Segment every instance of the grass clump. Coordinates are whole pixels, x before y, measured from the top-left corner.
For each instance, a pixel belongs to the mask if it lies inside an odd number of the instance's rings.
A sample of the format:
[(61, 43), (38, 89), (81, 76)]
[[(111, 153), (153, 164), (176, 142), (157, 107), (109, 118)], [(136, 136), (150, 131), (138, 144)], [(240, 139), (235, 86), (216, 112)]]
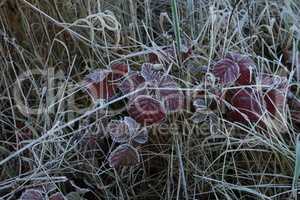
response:
[[(156, 1), (110, 0), (96, 1), (65, 0), (61, 1), (4, 0), (0, 4), (0, 61), (1, 65), (0, 80), (0, 196), (4, 199), (17, 199), (33, 191), (44, 198), (91, 199), (294, 199), (298, 198), (299, 156), (299, 142), (297, 138), (300, 129), (299, 76), (300, 69), (299, 54), (299, 2), (295, 0), (288, 1), (275, 1), (251, 0), (246, 1), (188, 0)], [(251, 59), (255, 66), (251, 69), (252, 77), (243, 84), (239, 78), (242, 67), (236, 65), (236, 58), (228, 58), (234, 51)], [(86, 86), (86, 77), (96, 71), (97, 81), (94, 86), (110, 93), (110, 97), (92, 98), (90, 90)], [(132, 73), (140, 74), (145, 80), (138, 82), (144, 85), (122, 93), (120, 85), (126, 78), (132, 87), (136, 79), (130, 79)], [(144, 123), (144, 118), (155, 118), (157, 113), (153, 113), (136, 116), (136, 110), (141, 107), (160, 111), (159, 123)], [(214, 71), (219, 63), (219, 68), (230, 67), (236, 70), (224, 78), (222, 73), (217, 74), (225, 79), (223, 85)], [(131, 68), (117, 78), (113, 67), (116, 62)], [(238, 97), (232, 97), (236, 91), (240, 91), (250, 104), (240, 105)], [(152, 62), (150, 75), (143, 72), (142, 65)], [(122, 125), (123, 129), (113, 132), (106, 127), (113, 121), (115, 129)], [(172, 112), (166, 108), (175, 104), (181, 111)], [(144, 99), (137, 103), (137, 96), (145, 95), (149, 101)], [(249, 87), (254, 90), (255, 98), (248, 94)], [(278, 83), (276, 77), (285, 82), (284, 88)], [(259, 79), (266, 73), (271, 79)], [(184, 105), (175, 101), (184, 97)], [(169, 101), (169, 93), (177, 98)], [(235, 116), (247, 118), (236, 121)], [(143, 123), (136, 124), (127, 117)], [(117, 164), (123, 166), (113, 168)]]

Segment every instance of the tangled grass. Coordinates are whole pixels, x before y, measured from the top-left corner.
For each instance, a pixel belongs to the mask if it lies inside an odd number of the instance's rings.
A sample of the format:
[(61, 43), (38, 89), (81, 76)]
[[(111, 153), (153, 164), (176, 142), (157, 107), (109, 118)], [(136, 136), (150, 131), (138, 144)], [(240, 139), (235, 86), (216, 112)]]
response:
[(151, 128), (149, 142), (140, 148), (142, 160), (138, 165), (117, 170), (109, 167), (107, 160), (109, 154), (115, 145), (106, 134), (106, 127), (109, 121), (123, 115), (124, 110), (118, 113), (110, 111), (116, 102), (125, 99), (125, 95), (108, 102), (93, 102), (82, 86), (85, 75), (96, 69), (106, 69), (112, 62), (119, 61), (127, 63), (134, 69), (139, 69), (142, 63), (147, 61), (149, 53), (153, 52), (159, 55), (161, 62), (165, 59), (159, 47), (164, 46), (175, 46), (179, 52), (184, 46), (193, 46), (193, 55), (183, 62), (179, 59), (171, 59), (167, 68), (172, 76), (176, 78), (184, 90), (191, 91), (205, 86), (201, 81), (201, 70), (206, 66), (210, 67), (214, 59), (220, 58), (230, 52), (238, 52), (251, 56), (257, 65), (256, 72), (270, 73), (287, 77), (291, 85), (299, 85), (300, 77), (299, 65), (287, 66), (287, 51), (296, 57), (299, 50), (300, 28), (300, 3), (296, 0), (285, 1), (277, 0), (235, 0), (170, 0), (52, 0), (5, 0), (0, 3), (0, 51), (1, 57), (0, 94), (0, 199), (18, 199), (25, 190), (35, 188), (43, 191), (46, 197), (59, 191), (69, 199), (246, 199), (297, 199), (300, 158), (297, 150), (299, 127), (291, 123), (289, 109), (285, 110), (279, 118), (269, 123), (268, 132), (261, 133), (255, 126), (244, 126), (221, 117), (217, 132), (212, 132), (208, 124), (194, 124), (190, 119), (193, 111), (189, 110), (169, 116), (165, 123)]

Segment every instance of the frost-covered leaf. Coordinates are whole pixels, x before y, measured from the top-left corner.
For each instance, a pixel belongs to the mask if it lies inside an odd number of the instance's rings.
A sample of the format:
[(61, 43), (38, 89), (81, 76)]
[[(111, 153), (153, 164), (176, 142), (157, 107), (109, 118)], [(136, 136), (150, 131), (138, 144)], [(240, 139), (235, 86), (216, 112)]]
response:
[(282, 89), (284, 90), (288, 88), (288, 82), (287, 78), (279, 76), (272, 74), (264, 73), (262, 73), (258, 75), (256, 79), (257, 84), (260, 85), (264, 86), (266, 88), (262, 88), (269, 90), (270, 88), (274, 88), (282, 90)]
[(20, 200), (43, 200), (45, 199), (42, 194), (41, 191), (33, 189), (30, 189), (26, 190), (26, 191), (22, 193)]
[(116, 63), (111, 65), (111, 69), (113, 74), (113, 79), (116, 80), (120, 79), (124, 77), (129, 73), (130, 69), (128, 65), (123, 63)]
[(124, 166), (131, 166), (135, 165), (140, 162), (140, 159), (138, 151), (132, 146), (128, 144), (123, 144), (119, 146), (112, 152), (111, 153), (108, 159), (110, 167), (115, 168), (121, 167)]
[[(123, 122), (126, 123), (130, 132), (134, 133), (140, 128), (140, 124), (136, 122), (133, 118), (129, 117), (124, 117), (124, 118)], [(133, 135), (132, 133), (131, 135)]]
[(157, 91), (157, 95), (159, 99), (163, 102), (165, 108), (168, 113), (175, 112), (179, 111), (183, 109), (185, 105), (185, 97), (182, 91), (178, 86), (178, 85), (173, 79), (170, 75), (166, 75), (162, 76), (158, 86), (159, 88)]
[(164, 120), (166, 116), (166, 112), (165, 109), (161, 103), (161, 102), (155, 99), (150, 96), (143, 95), (139, 95), (141, 96), (137, 96), (129, 105), (128, 108), (128, 112), (130, 116), (138, 122), (142, 124), (150, 125), (156, 123), (158, 123)]
[(175, 112), (179, 111), (183, 109), (185, 105), (185, 97), (182, 91), (178, 89), (172, 90), (171, 88), (170, 90), (164, 89), (165, 90), (161, 90), (161, 98), (165, 108), (168, 113)]
[(112, 99), (117, 95), (118, 86), (120, 83), (121, 79), (125, 77), (129, 72), (129, 66), (126, 64), (121, 63), (117, 63), (112, 65), (110, 70), (99, 69), (87, 75), (85, 79), (86, 85), (87, 90), (88, 90), (90, 95), (95, 99), (111, 100)]
[(271, 115), (274, 116), (275, 116), (276, 113), (282, 113), (283, 110), (286, 102), (286, 98), (284, 92), (278, 89), (272, 89), (268, 91), (267, 91), (264, 96), (264, 100), (266, 104), (266, 108)]
[(96, 83), (101, 82), (112, 72), (109, 70), (102, 69), (98, 69), (90, 73), (86, 76), (86, 80), (89, 82), (93, 82)]
[(128, 125), (123, 121), (119, 120), (113, 120), (108, 124), (107, 129), (107, 130), (111, 137), (113, 141), (119, 143), (123, 143), (128, 142), (130, 138), (130, 134)]
[(124, 121), (128, 126), (129, 131), (130, 135), (130, 140), (132, 140), (140, 144), (145, 144), (148, 140), (148, 131), (145, 127), (143, 128), (140, 127), (140, 123), (139, 125), (133, 118), (129, 117), (125, 117), (124, 120)]
[[(121, 92), (122, 90), (123, 95), (125, 95), (132, 92), (136, 91), (136, 90), (144, 87), (145, 85), (145, 80), (143, 76), (139, 73), (138, 72), (134, 72), (130, 74), (129, 75), (126, 79), (121, 82), (120, 87)], [(144, 94), (145, 92), (146, 91), (141, 91), (136, 94)]]
[(107, 129), (113, 141), (119, 143), (129, 143), (132, 141), (142, 144), (146, 143), (148, 140), (148, 132), (146, 128), (141, 128), (140, 124), (136, 122), (133, 118), (129, 117), (126, 117), (122, 120), (113, 120), (108, 124)]
[(262, 114), (263, 110), (264, 103), (259, 93), (256, 89), (250, 88), (242, 88), (237, 90), (230, 100), (230, 102), (233, 107), (233, 109), (226, 113), (229, 120), (234, 121), (245, 123), (249, 121), (250, 122), (257, 122), (260, 118)]
[(213, 66), (212, 71), (213, 75), (218, 78), (221, 84), (224, 85), (230, 85), (232, 84), (239, 78), (240, 72), (238, 64), (231, 60), (231, 59), (226, 58), (219, 61)]
[(263, 73), (262, 73), (257, 76), (256, 80), (258, 85), (262, 85), (264, 87), (262, 87), (264, 94), (264, 100), (266, 104), (266, 108), (271, 115), (275, 117), (275, 114), (279, 112), (279, 113), (283, 111), (286, 101), (286, 97), (285, 97), (289, 87), (288, 80), (284, 77), (279, 76), (271, 74)]
[(141, 129), (136, 132), (132, 137), (133, 141), (140, 144), (145, 144), (148, 140), (148, 131), (146, 127), (145, 127)]
[(163, 74), (161, 71), (155, 70), (153, 64), (148, 63), (144, 63), (141, 68), (141, 74), (147, 82), (150, 82), (154, 84), (159, 84), (160, 81)]
[(239, 72), (240, 74), (236, 82), (238, 84), (243, 85), (247, 85), (251, 84), (252, 78), (252, 72), (255, 67), (256, 69), (256, 66), (254, 62), (250, 57), (236, 53), (232, 53), (227, 56), (227, 58), (238, 64), (239, 68)]
[(109, 100), (115, 97), (117, 92), (117, 86), (115, 81), (113, 78), (113, 74), (111, 71), (107, 70), (97, 70), (87, 75), (87, 76), (85, 80), (87, 84), (86, 85), (87, 90), (88, 90), (90, 95), (95, 99), (98, 99)]
[(217, 117), (215, 113), (211, 110), (208, 108), (204, 109), (202, 108), (198, 108), (191, 118), (191, 120), (195, 123), (199, 123), (209, 120), (207, 119), (211, 120), (209, 119), (213, 117), (215, 118)]

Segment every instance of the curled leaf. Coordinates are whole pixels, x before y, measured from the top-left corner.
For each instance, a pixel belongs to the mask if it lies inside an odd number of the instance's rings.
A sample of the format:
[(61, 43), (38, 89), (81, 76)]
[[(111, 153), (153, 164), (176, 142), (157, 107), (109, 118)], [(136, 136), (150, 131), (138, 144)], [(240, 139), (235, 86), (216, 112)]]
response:
[(128, 144), (123, 144), (119, 146), (110, 154), (110, 155), (108, 159), (110, 167), (115, 168), (121, 167), (124, 166), (131, 166), (135, 165), (140, 162), (140, 157), (138, 151), (132, 146)]
[(22, 193), (20, 200), (44, 200), (44, 198), (42, 194), (39, 190), (31, 189), (30, 189), (26, 190), (26, 191)]
[(161, 103), (161, 102), (155, 99), (150, 96), (144, 95), (139, 95), (141, 96), (137, 96), (129, 105), (128, 108), (128, 112), (130, 116), (138, 122), (142, 124), (150, 125), (153, 124), (158, 123), (164, 120), (166, 116), (166, 112), (165, 109)]
[(85, 80), (87, 84), (86, 85), (87, 90), (88, 90), (90, 95), (95, 99), (111, 100), (114, 96), (115, 97), (117, 89), (116, 84), (113, 78), (113, 74), (111, 71), (107, 70), (96, 70), (88, 75)]
[(231, 60), (231, 59), (226, 58), (219, 61), (213, 66), (212, 70), (212, 74), (219, 79), (220, 83), (223, 85), (230, 85), (232, 84), (239, 78), (240, 72), (238, 64)]

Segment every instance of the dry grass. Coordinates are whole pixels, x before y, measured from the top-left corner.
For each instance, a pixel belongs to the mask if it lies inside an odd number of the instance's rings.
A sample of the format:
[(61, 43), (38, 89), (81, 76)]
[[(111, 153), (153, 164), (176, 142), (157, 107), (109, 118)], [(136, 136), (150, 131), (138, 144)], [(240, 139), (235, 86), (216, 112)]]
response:
[[(1, 128), (0, 141), (0, 198), (9, 199), (17, 199), (26, 188), (41, 187), (46, 193), (50, 194), (60, 191), (73, 200), (77, 194), (83, 196), (87, 199), (256, 199), (293, 199), (298, 197), (297, 177), (294, 173), (295, 165), (300, 159), (296, 156), (297, 130), (289, 122), (289, 111), (284, 112), (278, 119), (276, 126), (270, 123), (267, 134), (258, 132), (255, 127), (247, 127), (232, 123), (221, 118), (217, 133), (211, 133), (209, 128), (191, 123), (189, 111), (168, 117), (168, 127), (155, 127), (151, 129), (150, 141), (141, 148), (143, 161), (139, 165), (118, 170), (110, 169), (107, 163), (107, 157), (114, 145), (105, 133), (105, 127), (110, 119), (117, 118), (121, 113), (112, 113), (108, 110), (118, 100), (124, 99), (124, 96), (112, 102), (94, 105), (80, 84), (87, 73), (98, 68), (105, 68), (112, 62), (118, 60), (128, 63), (137, 70), (143, 62), (147, 61), (147, 53), (157, 50), (157, 46), (187, 44), (194, 46), (193, 57), (183, 64), (174, 59), (169, 73), (176, 77), (184, 90), (193, 90), (200, 82), (199, 76), (188, 70), (192, 64), (194, 69), (209, 66), (215, 58), (219, 58), (231, 51), (239, 52), (251, 56), (257, 64), (257, 72), (266, 72), (289, 77), (292, 82), (292, 75), (283, 62), (283, 53), (286, 49), (295, 51), (299, 50), (300, 28), (299, 2), (295, 0), (286, 1), (276, 0), (248, 0), (242, 1), (196, 0), (178, 1), (154, 0), (35, 0), (5, 0), (0, 3), (0, 53), (1, 57), (0, 86), (0, 124)], [(21, 104), (34, 109), (39, 109), (39, 113), (29, 114), (27, 109), (22, 110)], [(172, 3), (177, 5), (178, 14), (172, 16)]]

